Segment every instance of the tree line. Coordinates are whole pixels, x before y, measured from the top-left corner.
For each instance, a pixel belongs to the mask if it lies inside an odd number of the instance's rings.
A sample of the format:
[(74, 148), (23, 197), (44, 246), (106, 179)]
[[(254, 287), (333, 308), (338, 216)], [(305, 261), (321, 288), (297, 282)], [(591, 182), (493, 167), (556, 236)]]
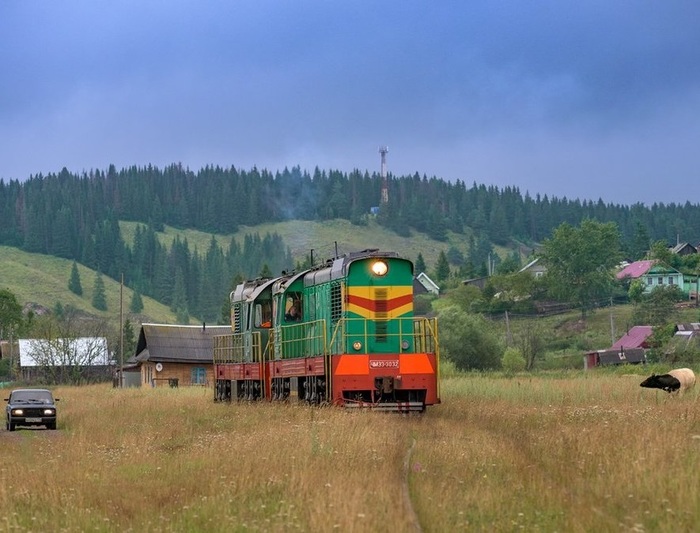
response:
[[(344, 217), (357, 225), (365, 224), (369, 213), (379, 203), (382, 181), (377, 173), (314, 170), (311, 174), (296, 167), (276, 172), (207, 166), (195, 172), (176, 163), (161, 169), (153, 166), (98, 170), (74, 174), (64, 168), (56, 174), (36, 175), (23, 182), (0, 180), (0, 244), (74, 260), (117, 280), (123, 272), (127, 286), (169, 305), (180, 313), (211, 321), (218, 313), (223, 286), (228, 288), (233, 276), (256, 277), (266, 265), (272, 273), (294, 267), (288, 250), (279, 235), (249, 236), (241, 246), (234, 241), (222, 248), (213, 240), (207, 250), (192, 250), (187, 242), (178, 239), (168, 248), (158, 243), (154, 233), (166, 225), (222, 234), (235, 233), (240, 226), (297, 219), (322, 221)], [(440, 273), (450, 272), (446, 260), (464, 277), (491, 273), (494, 245), (505, 245), (515, 241), (531, 244), (543, 242), (562, 223), (576, 225), (587, 219), (615, 223), (620, 232), (623, 255), (632, 260), (642, 257), (653, 241), (694, 240), (700, 233), (700, 206), (690, 203), (629, 206), (593, 201), (524, 194), (516, 187), (495, 187), (416, 175), (388, 177), (389, 201), (378, 210), (377, 222), (405, 237), (417, 230), (444, 242), (448, 229), (464, 236), (468, 243), (468, 256), (452, 248), (439, 261)], [(129, 247), (120, 235), (118, 220), (141, 222), (134, 244)]]

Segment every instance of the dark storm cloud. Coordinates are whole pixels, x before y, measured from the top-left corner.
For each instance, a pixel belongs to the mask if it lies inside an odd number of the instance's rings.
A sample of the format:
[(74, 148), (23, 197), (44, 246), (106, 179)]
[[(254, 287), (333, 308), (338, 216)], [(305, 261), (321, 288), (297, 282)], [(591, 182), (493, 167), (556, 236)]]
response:
[[(624, 202), (685, 201), (688, 190), (696, 196), (698, 127), (693, 119), (700, 110), (700, 33), (696, 28), (700, 6), (690, 2), (434, 2), (252, 2), (140, 1), (100, 2), (69, 0), (61, 2), (38, 1), (2, 3), (0, 13), (0, 149), (0, 178), (25, 178), (33, 173), (96, 168), (181, 161), (195, 169), (209, 163), (246, 168), (255, 165), (275, 170), (288, 166), (378, 170), (377, 146), (390, 145), (389, 168), (396, 175), (420, 173), (500, 186), (514, 185), (534, 193)], [(662, 195), (652, 189), (660, 178), (668, 185)]]

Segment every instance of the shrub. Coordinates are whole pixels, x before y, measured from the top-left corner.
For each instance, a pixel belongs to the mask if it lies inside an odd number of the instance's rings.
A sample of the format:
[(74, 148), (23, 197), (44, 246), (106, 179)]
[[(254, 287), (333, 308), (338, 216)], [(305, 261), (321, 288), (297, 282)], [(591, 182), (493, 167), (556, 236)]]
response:
[(497, 334), (493, 333), (492, 325), (480, 315), (466, 313), (457, 306), (449, 306), (442, 309), (439, 314), (440, 326), (440, 345), (444, 356), (454, 362), (457, 368), (461, 370), (475, 370), (496, 369), (500, 368), (500, 357), (502, 353), (502, 348)]
[(526, 361), (521, 352), (517, 348), (509, 347), (505, 351), (501, 360), (501, 364), (503, 368), (507, 373), (511, 374), (525, 370), (526, 366)]

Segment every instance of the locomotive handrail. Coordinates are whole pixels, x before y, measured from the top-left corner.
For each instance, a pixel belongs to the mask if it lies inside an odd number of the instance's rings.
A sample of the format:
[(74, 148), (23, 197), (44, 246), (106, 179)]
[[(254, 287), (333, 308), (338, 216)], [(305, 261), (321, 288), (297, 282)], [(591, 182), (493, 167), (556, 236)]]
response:
[(303, 357), (325, 356), (327, 353), (327, 334), (326, 321), (322, 319), (313, 321), (281, 326), (279, 343), (284, 359)]
[[(398, 331), (381, 333), (387, 337), (395, 337), (402, 338), (409, 335), (413, 338), (413, 352), (432, 353), (439, 357), (439, 350), (437, 332), (437, 319), (422, 317), (404, 317), (390, 320), (398, 323)], [(368, 326), (376, 321), (369, 320), (364, 318), (342, 318), (335, 324), (327, 350), (331, 353), (339, 353), (345, 350), (347, 337), (361, 340), (362, 348), (355, 353), (368, 354), (369, 337), (377, 334), (368, 332)], [(361, 324), (361, 328), (356, 328), (349, 334), (348, 327), (352, 324)]]
[[(261, 336), (259, 331), (247, 333), (235, 333), (224, 335), (213, 336), (213, 345), (214, 343), (213, 358), (214, 364), (225, 363), (239, 363), (262, 362)], [(246, 336), (250, 335), (250, 356), (246, 356)]]

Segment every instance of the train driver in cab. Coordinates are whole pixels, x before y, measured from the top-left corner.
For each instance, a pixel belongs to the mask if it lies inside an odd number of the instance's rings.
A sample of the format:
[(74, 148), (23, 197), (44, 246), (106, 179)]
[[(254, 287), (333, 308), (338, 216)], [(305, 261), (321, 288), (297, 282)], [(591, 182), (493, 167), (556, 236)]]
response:
[(301, 303), (299, 300), (295, 300), (292, 304), (287, 311), (285, 315), (285, 320), (293, 322), (302, 320), (301, 311)]

